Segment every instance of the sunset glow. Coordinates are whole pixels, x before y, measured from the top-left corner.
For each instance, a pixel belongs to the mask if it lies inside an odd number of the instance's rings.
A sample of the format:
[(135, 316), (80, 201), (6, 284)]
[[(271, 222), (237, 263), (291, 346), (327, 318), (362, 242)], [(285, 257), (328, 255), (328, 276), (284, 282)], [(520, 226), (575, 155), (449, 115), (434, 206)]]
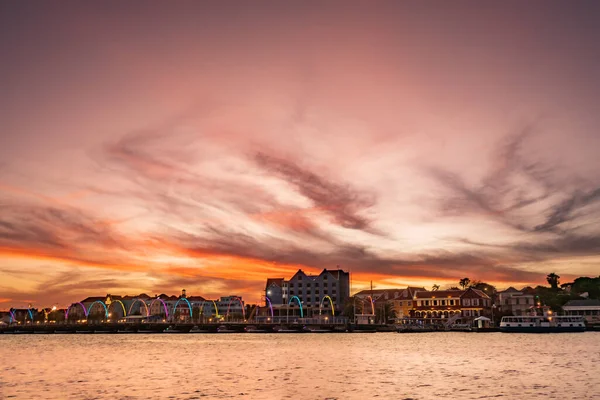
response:
[(563, 278), (600, 275), (600, 127), (599, 23), (591, 12), (531, 3), (510, 7), (471, 8), (447, 4), (436, 8), (415, 3), (381, 2), (376, 13), (370, 2), (341, 5), (327, 1), (317, 10), (284, 0), (258, 6), (243, 2), (186, 3), (187, 7), (169, 8), (169, 2), (149, 2), (143, 6), (74, 2), (64, 9), (41, 1), (34, 9), (13, 2), (0, 5), (0, 91), (0, 304), (65, 307), (90, 295), (180, 294), (180, 290), (209, 299), (238, 294), (247, 303), (260, 302), (267, 278), (289, 278), (299, 269), (314, 273), (339, 267), (351, 273), (352, 293), (368, 287), (453, 286), (464, 276), (501, 287), (543, 284), (551, 271)]

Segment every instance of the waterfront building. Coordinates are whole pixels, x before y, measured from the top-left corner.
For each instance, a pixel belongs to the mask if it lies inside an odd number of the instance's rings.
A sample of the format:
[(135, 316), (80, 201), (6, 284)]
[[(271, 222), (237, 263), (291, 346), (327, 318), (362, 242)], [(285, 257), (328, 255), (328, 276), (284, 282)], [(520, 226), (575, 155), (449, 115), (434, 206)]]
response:
[(285, 283), (287, 289), (287, 284), (284, 278), (268, 278), (266, 283), (265, 294), (270, 300), (272, 304), (283, 304), (283, 288)]
[(445, 319), (455, 317), (470, 319), (481, 316), (491, 315), (492, 305), (492, 301), (490, 297), (482, 291), (474, 288), (470, 288), (466, 290), (417, 291), (413, 298), (413, 310), (411, 310), (411, 316), (417, 318), (443, 318)]
[(368, 304), (366, 302), (371, 297), (377, 308), (378, 304), (391, 304), (397, 318), (402, 318), (409, 317), (410, 313), (413, 308), (414, 296), (419, 291), (426, 291), (426, 289), (422, 287), (408, 287), (404, 289), (397, 288), (364, 290), (355, 294), (354, 297), (362, 301), (356, 304), (361, 304), (361, 311), (364, 313), (372, 312), (363, 306)]
[(507, 314), (518, 316), (530, 314), (530, 309), (535, 306), (535, 300), (534, 295), (530, 293), (526, 288), (522, 290), (518, 290), (513, 287), (509, 287), (508, 289), (497, 293), (498, 299), (498, 306), (500, 313)]
[(571, 300), (566, 303), (562, 308), (566, 315), (573, 316), (583, 316), (588, 323), (593, 324), (600, 324), (600, 300), (592, 299), (586, 299), (582, 300)]
[[(309, 275), (300, 269), (288, 280), (279, 278), (273, 279), (268, 279), (265, 289), (265, 297), (269, 298), (273, 307), (282, 305), (292, 307), (297, 307), (295, 300), (296, 296), (301, 302), (305, 316), (314, 315), (318, 313), (321, 308), (326, 309), (331, 309), (328, 299), (324, 296), (328, 296), (333, 304), (335, 313), (341, 312), (345, 304), (349, 299), (350, 285), (349, 273), (340, 269), (332, 270), (324, 269), (319, 275)], [(279, 298), (279, 288), (281, 288), (281, 295)], [(269, 305), (265, 298), (265, 306)]]

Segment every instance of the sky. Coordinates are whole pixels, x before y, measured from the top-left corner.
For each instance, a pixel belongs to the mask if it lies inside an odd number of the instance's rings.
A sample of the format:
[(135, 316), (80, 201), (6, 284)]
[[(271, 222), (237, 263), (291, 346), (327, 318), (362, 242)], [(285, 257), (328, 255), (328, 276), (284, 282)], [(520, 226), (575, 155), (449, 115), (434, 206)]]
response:
[(600, 275), (600, 44), (600, 3), (593, 1), (459, 2), (156, 2), (152, 1), (46, 2), (0, 2), (0, 307), (66, 305), (90, 295), (186, 293), (210, 298), (240, 294), (247, 302), (260, 301), (267, 277), (291, 277), (298, 268), (308, 272), (339, 268), (351, 271), (353, 292), (369, 287), (452, 286), (465, 276), (501, 287), (544, 284), (547, 273), (556, 272), (564, 283), (575, 277)]

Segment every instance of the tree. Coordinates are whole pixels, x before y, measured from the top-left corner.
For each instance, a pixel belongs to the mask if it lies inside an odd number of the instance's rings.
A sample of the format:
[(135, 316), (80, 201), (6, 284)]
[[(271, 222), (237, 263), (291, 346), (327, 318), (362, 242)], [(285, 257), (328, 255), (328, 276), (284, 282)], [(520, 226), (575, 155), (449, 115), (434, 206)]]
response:
[(559, 280), (560, 276), (559, 277), (555, 272), (548, 274), (546, 278), (552, 289), (556, 291), (558, 290)]
[(496, 287), (490, 284), (483, 282), (479, 281), (475, 281), (468, 286), (482, 291), (486, 294), (491, 297), (492, 299), (496, 292)]
[(432, 287), (432, 291), (438, 291), (440, 289), (440, 285), (436, 284), (435, 283)]
[(588, 298), (593, 299), (600, 299), (600, 277), (594, 278), (584, 277), (580, 277), (575, 279), (572, 285), (571, 289), (571, 293), (578, 295), (585, 293), (588, 293)]
[(459, 285), (463, 288), (463, 290), (467, 288), (471, 282), (469, 278), (464, 278), (459, 281)]

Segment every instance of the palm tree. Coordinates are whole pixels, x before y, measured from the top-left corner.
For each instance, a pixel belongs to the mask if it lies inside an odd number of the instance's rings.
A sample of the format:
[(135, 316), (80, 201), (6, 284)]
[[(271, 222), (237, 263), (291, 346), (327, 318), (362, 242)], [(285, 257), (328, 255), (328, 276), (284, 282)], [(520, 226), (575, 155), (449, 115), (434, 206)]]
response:
[(432, 287), (432, 291), (438, 291), (440, 289), (440, 285), (436, 284), (435, 283)]
[(459, 285), (463, 288), (463, 290), (467, 288), (468, 287), (470, 283), (470, 279), (468, 278), (464, 278), (459, 281)]
[(548, 282), (553, 290), (558, 290), (558, 286), (560, 282), (559, 283), (560, 276), (553, 272), (553, 273), (548, 274), (546, 278)]

